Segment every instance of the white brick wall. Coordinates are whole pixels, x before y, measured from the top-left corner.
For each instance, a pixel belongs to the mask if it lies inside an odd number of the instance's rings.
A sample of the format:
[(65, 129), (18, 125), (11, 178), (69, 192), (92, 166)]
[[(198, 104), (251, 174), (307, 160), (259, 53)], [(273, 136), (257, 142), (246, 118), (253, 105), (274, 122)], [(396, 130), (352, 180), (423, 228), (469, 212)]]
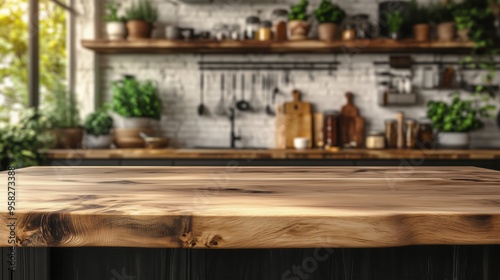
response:
[[(134, 74), (140, 79), (150, 79), (156, 81), (162, 96), (164, 108), (162, 120), (157, 125), (161, 134), (175, 139), (174, 144), (179, 147), (208, 146), (229, 146), (229, 122), (226, 118), (215, 116), (199, 117), (196, 113), (196, 109), (199, 104), (199, 73), (197, 63), (201, 57), (193, 54), (163, 55), (104, 55), (99, 57), (97, 65), (93, 65), (93, 53), (79, 48), (77, 52), (79, 63), (77, 69), (77, 93), (85, 100), (84, 111), (88, 112), (93, 109), (93, 98), (89, 95), (93, 90), (92, 86), (95, 68), (100, 80), (100, 93), (105, 100), (109, 100), (111, 95), (110, 82), (119, 78), (124, 74)], [(396, 108), (385, 108), (377, 105), (376, 72), (381, 70), (372, 65), (374, 61), (388, 60), (388, 55), (360, 55), (350, 56), (338, 55), (336, 59), (343, 64), (331, 75), (326, 71), (312, 72), (313, 80), (303, 71), (292, 72), (292, 84), (288, 86), (281, 84), (280, 88), (289, 95), (293, 88), (298, 88), (303, 92), (305, 100), (313, 103), (317, 111), (332, 109), (340, 109), (345, 102), (344, 95), (349, 90), (357, 96), (355, 100), (368, 124), (368, 130), (383, 130), (383, 119), (393, 118), (395, 112), (403, 111), (411, 118), (417, 118), (425, 115), (425, 103), (432, 98), (445, 98), (448, 92), (430, 91), (422, 91), (419, 106)], [(272, 10), (278, 7), (286, 8), (295, 1), (272, 1), (272, 4), (241, 4), (242, 0), (234, 0), (230, 4), (198, 5), (171, 4), (165, 1), (158, 1), (161, 23), (177, 23), (179, 26), (210, 30), (215, 23), (222, 21), (229, 23), (237, 22), (242, 24), (245, 17), (256, 13), (260, 9), (263, 15), (269, 15)], [(254, 113), (239, 113), (236, 120), (237, 129), (241, 131), (245, 146), (262, 147), (274, 147), (274, 118), (267, 116), (262, 110)], [(292, 61), (325, 60), (333, 61), (335, 55), (206, 55), (202, 59), (211, 61), (230, 60), (275, 61), (280, 60)], [(479, 147), (500, 147), (500, 133), (492, 119), (485, 130), (474, 133), (473, 145)], [(220, 72), (210, 71), (208, 75), (205, 102), (211, 113), (220, 98), (219, 83)], [(338, 1), (349, 13), (367, 13), (376, 18), (377, 5), (375, 1), (364, 0)], [(78, 37), (91, 39), (95, 16), (85, 14), (78, 22), (78, 32), (86, 31)], [(81, 9), (84, 5), (86, 14), (103, 8), (96, 8), (94, 2), (78, 0)], [(429, 61), (433, 56), (419, 55), (413, 58), (419, 61)], [(264, 96), (259, 83), (257, 94), (264, 104)], [(277, 105), (292, 97), (278, 96)], [(247, 85), (250, 80), (250, 73), (246, 77)], [(250, 91), (246, 90), (246, 97), (250, 97)], [(312, 6), (316, 6), (318, 1), (312, 1)], [(446, 57), (452, 61), (458, 57)], [(97, 30), (102, 30), (102, 26), (98, 26)], [(415, 82), (418, 86), (418, 76)], [(122, 2), (128, 4), (128, 0)]]

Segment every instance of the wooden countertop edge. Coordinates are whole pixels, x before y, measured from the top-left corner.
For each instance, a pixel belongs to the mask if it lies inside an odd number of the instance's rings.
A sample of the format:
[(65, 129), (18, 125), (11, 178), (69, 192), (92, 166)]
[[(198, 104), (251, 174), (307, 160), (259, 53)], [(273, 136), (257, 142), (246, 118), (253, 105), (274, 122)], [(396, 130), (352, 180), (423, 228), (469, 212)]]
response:
[(44, 153), (48, 159), (245, 159), (249, 160), (256, 159), (351, 159), (381, 159), (412, 160), (417, 161), (423, 159), (448, 159), (457, 160), (464, 159), (487, 160), (500, 159), (500, 149), (476, 150), (411, 150), (407, 149), (401, 150), (378, 150), (358, 149), (334, 151), (316, 150), (307, 150), (303, 151), (293, 150), (255, 150), (237, 149), (233, 150), (181, 149), (159, 149), (155, 150), (141, 149), (122, 149), (88, 150), (81, 149), (77, 150), (49, 150)]

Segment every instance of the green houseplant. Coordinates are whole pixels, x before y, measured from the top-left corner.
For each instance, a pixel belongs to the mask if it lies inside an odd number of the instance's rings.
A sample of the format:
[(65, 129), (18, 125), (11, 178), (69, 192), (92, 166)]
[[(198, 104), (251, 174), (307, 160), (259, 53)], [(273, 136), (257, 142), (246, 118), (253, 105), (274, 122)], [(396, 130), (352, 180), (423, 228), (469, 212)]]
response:
[(75, 149), (81, 146), (81, 143), (83, 139), (83, 130), (80, 125), (79, 112), (76, 99), (73, 93), (66, 90), (63, 85), (59, 85), (54, 92), (56, 101), (54, 105), (47, 109), (47, 117), (51, 123), (53, 130), (55, 142), (55, 148)]
[(338, 29), (339, 24), (343, 21), (346, 16), (345, 11), (337, 5), (333, 4), (331, 0), (322, 0), (322, 1), (314, 13), (316, 18), (319, 23), (318, 28), (318, 35), (320, 40), (329, 41), (333, 41), (337, 37)]
[(115, 3), (108, 3), (106, 6), (106, 14), (104, 20), (106, 23), (106, 30), (107, 36), (109, 40), (122, 40), (126, 38), (126, 33), (125, 18), (118, 15), (119, 4)]
[(131, 76), (125, 76), (124, 78), (113, 83), (112, 110), (125, 119), (124, 126), (121, 128), (139, 128), (148, 127), (151, 119), (159, 120), (161, 115), (161, 102), (156, 87), (152, 81), (139, 81)]
[(400, 11), (395, 11), (387, 14), (387, 18), (388, 22), (389, 32), (392, 39), (399, 39), (400, 35), (401, 27), (403, 26), (404, 20), (403, 16), (402, 16)]
[(418, 3), (416, 0), (412, 0), (409, 4), (407, 13), (408, 17), (407, 22), (412, 26), (413, 30), (413, 35), (415, 40), (420, 42), (429, 41), (430, 39), (430, 33), (431, 28), (430, 23), (430, 19), (431, 12), (429, 7)]
[(459, 148), (466, 148), (469, 144), (469, 132), (482, 128), (484, 125), (481, 118), (491, 117), (491, 112), (495, 110), (495, 106), (487, 103), (486, 100), (472, 99), (468, 100), (462, 99), (458, 93), (455, 93), (450, 102), (440, 101), (429, 101), (427, 105), (427, 116), (432, 122), (435, 129), (439, 131), (438, 138), (439, 145), (444, 147)]
[(300, 0), (300, 3), (292, 6), (289, 15), (289, 22), (288, 24), (290, 31), (291, 36), (290, 37), (291, 40), (302, 40), (306, 39), (310, 29), (310, 25), (308, 21), (309, 15), (307, 14), (307, 10), (309, 3), (307, 0)]
[(86, 133), (86, 147), (99, 149), (100, 148), (108, 148), (112, 142), (112, 138), (111, 131), (113, 127), (114, 122), (111, 116), (107, 113), (106, 109), (102, 108), (90, 114), (86, 118), (84, 122), (84, 129)]
[(47, 117), (37, 113), (32, 109), (23, 113), (18, 123), (13, 125), (9, 124), (5, 124), (0, 127), (0, 171), (8, 168), (8, 166), (14, 166), (17, 168), (39, 165), (43, 159), (43, 154), (39, 152), (47, 148), (53, 140), (52, 135), (46, 132), (50, 127), (50, 123)]
[(153, 26), (157, 19), (157, 10), (149, 0), (138, 0), (138, 2), (134, 1), (131, 5), (126, 11), (128, 38), (132, 40), (139, 39), (150, 38)]
[(455, 40), (455, 30), (456, 26), (455, 25), (453, 12), (454, 12), (455, 5), (452, 3), (443, 4), (439, 3), (435, 3), (431, 8), (431, 13), (430, 15), (432, 20), (436, 25), (437, 40), (442, 41), (447, 41), (447, 42)]

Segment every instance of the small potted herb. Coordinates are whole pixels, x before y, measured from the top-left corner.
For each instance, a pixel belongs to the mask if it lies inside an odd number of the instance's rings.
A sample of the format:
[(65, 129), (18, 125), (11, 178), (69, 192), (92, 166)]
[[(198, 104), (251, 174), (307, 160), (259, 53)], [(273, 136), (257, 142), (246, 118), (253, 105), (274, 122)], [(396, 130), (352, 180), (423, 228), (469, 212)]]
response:
[(469, 144), (469, 132), (480, 129), (484, 125), (480, 118), (485, 118), (490, 117), (490, 113), (495, 110), (495, 106), (487, 104), (476, 99), (466, 100), (460, 98), (459, 94), (455, 94), (451, 102), (439, 101), (430, 101), (427, 105), (427, 116), (432, 121), (434, 129), (438, 130), (438, 142), (439, 146), (449, 148), (468, 148)]
[(156, 87), (152, 81), (139, 81), (131, 76), (125, 76), (124, 78), (113, 83), (112, 110), (124, 119), (123, 121), (118, 123), (119, 128), (145, 128), (149, 127), (150, 119), (159, 120), (161, 115), (161, 102)]
[(453, 4), (442, 4), (436, 3), (438, 4), (434, 4), (431, 10), (431, 17), (434, 23), (438, 25), (436, 26), (437, 40), (441, 41), (449, 42), (454, 40), (456, 32), (455, 31), (456, 26), (454, 21), (453, 10)]
[(112, 138), (111, 131), (113, 127), (113, 120), (111, 116), (102, 108), (88, 115), (84, 122), (84, 129), (86, 133), (86, 147), (89, 148), (101, 149), (102, 148), (109, 148), (112, 142)]
[(339, 24), (343, 21), (346, 16), (345, 11), (337, 5), (333, 4), (331, 0), (322, 0), (322, 1), (314, 13), (315, 17), (319, 23), (318, 28), (318, 36), (320, 40), (327, 41), (332, 41), (336, 39), (338, 34)]
[(390, 36), (392, 39), (396, 40), (400, 38), (401, 27), (403, 26), (404, 20), (403, 16), (402, 16), (400, 11), (396, 11), (388, 13), (387, 17), (389, 30)]
[(106, 30), (107, 36), (109, 40), (121, 40), (125, 39), (126, 33), (125, 18), (118, 15), (119, 4), (115, 3), (108, 3), (106, 6), (106, 14), (104, 18), (106, 25)]
[(428, 7), (418, 3), (416, 0), (413, 0), (409, 3), (407, 15), (409, 16), (408, 21), (412, 25), (413, 29), (413, 35), (415, 40), (421, 42), (430, 41), (430, 33), (431, 27), (429, 21), (430, 14), (430, 10)]
[(307, 13), (307, 10), (309, 3), (307, 0), (301, 0), (297, 5), (293, 5), (289, 14), (289, 22), (288, 24), (290, 31), (291, 36), (290, 37), (291, 40), (305, 40), (310, 30), (310, 25), (308, 21), (307, 21), (309, 17)]
[(150, 38), (153, 30), (153, 25), (157, 19), (157, 10), (149, 0), (138, 0), (139, 2), (134, 1), (130, 7), (126, 11), (128, 38), (130, 40)]

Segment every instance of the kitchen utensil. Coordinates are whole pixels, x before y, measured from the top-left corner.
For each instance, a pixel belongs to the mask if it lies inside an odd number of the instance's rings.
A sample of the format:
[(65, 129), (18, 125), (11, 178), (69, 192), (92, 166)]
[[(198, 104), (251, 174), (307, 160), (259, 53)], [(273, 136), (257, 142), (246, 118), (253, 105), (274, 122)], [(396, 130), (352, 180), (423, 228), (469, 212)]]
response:
[(304, 137), (309, 139), (308, 148), (312, 148), (313, 138), (313, 119), (311, 105), (310, 103), (304, 102), (301, 101), (301, 94), (298, 90), (294, 90), (292, 94), (294, 100), (291, 102), (286, 102), (282, 107), (282, 111), (285, 116), (285, 123), (286, 131), (285, 129), (286, 148), (294, 148), (294, 138), (299, 137)]
[(499, 129), (500, 127), (500, 112), (499, 110), (497, 117), (497, 120), (496, 118), (497, 121), (497, 125)]
[(230, 107), (235, 107), (237, 102), (236, 98), (237, 86), (237, 77), (236, 72), (234, 75), (233, 73), (232, 90), (232, 106)]
[(201, 73), (200, 74), (200, 104), (198, 107), (198, 115), (201, 116), (204, 114), (206, 107), (205, 109), (204, 100), (204, 76), (203, 72)]
[(227, 113), (225, 102), (225, 78), (224, 74), (221, 74), (220, 79), (220, 89), (221, 93), (219, 101), (216, 106), (215, 109), (215, 113), (220, 116), (224, 116), (228, 114)]
[(257, 96), (256, 89), (257, 77), (255, 73), (252, 74), (251, 91), (251, 95), (249, 101), (250, 108), (254, 111), (259, 111), (260, 109), (260, 103)]
[(309, 143), (310, 140), (308, 138), (304, 137), (297, 137), (293, 139), (294, 147), (294, 148), (298, 150), (304, 150), (308, 148), (310, 146)]
[(363, 146), (364, 142), (364, 119), (360, 116), (358, 108), (354, 104), (354, 97), (351, 92), (346, 93), (347, 104), (342, 107), (340, 117), (340, 142), (341, 146), (346, 147), (359, 147)]
[(242, 100), (241, 100), (236, 103), (236, 107), (240, 110), (243, 111), (247, 111), (251, 109), (250, 106), (250, 105), (245, 99), (245, 74), (242, 74), (240, 83), (241, 85)]
[(269, 96), (268, 99), (268, 104), (266, 107), (266, 113), (270, 116), (275, 116), (276, 114), (271, 104), (273, 103), (273, 94), (271, 91), (271, 83), (272, 83), (270, 74), (265, 80), (265, 92), (267, 92)]

